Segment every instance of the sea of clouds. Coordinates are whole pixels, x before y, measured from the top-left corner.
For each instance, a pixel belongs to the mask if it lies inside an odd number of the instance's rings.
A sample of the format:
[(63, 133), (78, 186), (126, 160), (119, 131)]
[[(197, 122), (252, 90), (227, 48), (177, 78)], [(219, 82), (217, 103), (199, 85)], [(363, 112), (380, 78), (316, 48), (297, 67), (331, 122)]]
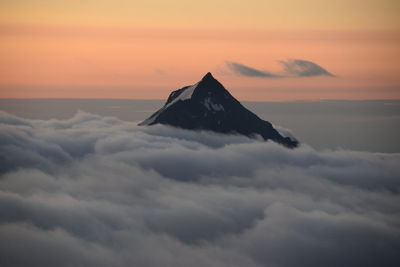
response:
[(165, 126), (139, 127), (136, 123), (80, 112), (69, 120), (28, 120), (6, 113), (0, 113), (0, 266), (283, 266), (400, 266), (400, 154), (390, 154), (337, 150), (317, 151), (303, 143), (298, 149), (290, 150), (276, 144), (240, 136), (188, 131)]

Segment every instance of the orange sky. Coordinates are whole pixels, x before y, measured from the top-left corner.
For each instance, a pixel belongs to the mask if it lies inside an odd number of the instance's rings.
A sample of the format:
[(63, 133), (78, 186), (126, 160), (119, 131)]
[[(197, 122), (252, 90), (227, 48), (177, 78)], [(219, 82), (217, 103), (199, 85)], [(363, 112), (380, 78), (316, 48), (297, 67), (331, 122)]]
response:
[[(400, 99), (400, 41), (399, 4), (395, 1), (338, 1), (327, 5), (328, 1), (247, 1), (204, 1), (195, 5), (182, 1), (149, 1), (139, 4), (134, 1), (33, 1), (13, 0), (0, 3), (0, 98), (113, 98), (158, 99), (166, 98), (170, 91), (198, 81), (209, 70), (240, 100), (273, 101), (333, 99)], [(269, 79), (238, 76), (227, 68), (225, 61), (234, 61), (257, 69), (277, 72), (281, 71), (277, 61), (289, 58), (303, 59), (318, 63), (337, 77), (310, 77)]]

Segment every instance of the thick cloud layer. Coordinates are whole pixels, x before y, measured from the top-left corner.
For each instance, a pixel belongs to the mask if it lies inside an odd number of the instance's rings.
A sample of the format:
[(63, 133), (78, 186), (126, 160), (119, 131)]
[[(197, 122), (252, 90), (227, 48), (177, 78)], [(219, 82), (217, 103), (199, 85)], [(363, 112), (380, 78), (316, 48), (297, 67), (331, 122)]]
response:
[(306, 145), (291, 151), (273, 143), (253, 140), (240, 136), (228, 136), (205, 132), (194, 132), (161, 126), (145, 128), (113, 118), (80, 113), (68, 120), (26, 120), (2, 112), (0, 116), (0, 154), (1, 158), (0, 199), (0, 266), (398, 266), (400, 262), (400, 196), (400, 155), (347, 151), (316, 151)]

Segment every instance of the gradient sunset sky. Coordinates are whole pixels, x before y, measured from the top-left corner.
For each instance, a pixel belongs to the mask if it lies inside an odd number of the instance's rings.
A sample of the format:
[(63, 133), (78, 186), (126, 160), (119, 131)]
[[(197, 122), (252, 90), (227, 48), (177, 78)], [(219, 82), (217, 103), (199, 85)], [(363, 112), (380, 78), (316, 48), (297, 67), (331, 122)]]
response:
[[(278, 1), (240, 0), (165, 1), (157, 0), (138, 1), (118, 0), (1, 0), (0, 5), (0, 98), (102, 98), (165, 99), (171, 91), (196, 82), (209, 70), (238, 100), (265, 101), (280, 101), (334, 99), (400, 99), (400, 1), (374, 0), (341, 0), (329, 1), (307, 0), (282, 0)], [(278, 61), (297, 59), (313, 62), (333, 75), (289, 75)], [(276, 77), (247, 74), (231, 67), (231, 62), (262, 73), (274, 73)]]

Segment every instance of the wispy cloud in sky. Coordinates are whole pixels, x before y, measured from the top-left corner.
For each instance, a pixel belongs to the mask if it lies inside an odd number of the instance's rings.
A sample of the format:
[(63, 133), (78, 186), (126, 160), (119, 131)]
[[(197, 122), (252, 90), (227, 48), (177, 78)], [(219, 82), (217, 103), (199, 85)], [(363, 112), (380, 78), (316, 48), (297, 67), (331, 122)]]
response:
[(242, 76), (253, 77), (272, 78), (282, 77), (278, 75), (270, 72), (260, 70), (235, 62), (227, 61), (226, 63), (229, 69), (233, 71), (235, 73)]
[(227, 61), (226, 64), (229, 70), (238, 75), (243, 76), (249, 77), (270, 78), (300, 77), (326, 76), (335, 76), (324, 68), (317, 64), (313, 62), (307, 60), (295, 59), (290, 59), (286, 60), (281, 60), (277, 62), (281, 64), (284, 70), (280, 73), (276, 73), (268, 71), (257, 69), (237, 62)]
[(284, 72), (288, 75), (299, 77), (325, 76), (335, 76), (319, 65), (313, 62), (305, 60), (297, 59), (289, 59), (285, 61), (284, 60), (280, 61), (278, 61), (283, 67), (284, 68)]

